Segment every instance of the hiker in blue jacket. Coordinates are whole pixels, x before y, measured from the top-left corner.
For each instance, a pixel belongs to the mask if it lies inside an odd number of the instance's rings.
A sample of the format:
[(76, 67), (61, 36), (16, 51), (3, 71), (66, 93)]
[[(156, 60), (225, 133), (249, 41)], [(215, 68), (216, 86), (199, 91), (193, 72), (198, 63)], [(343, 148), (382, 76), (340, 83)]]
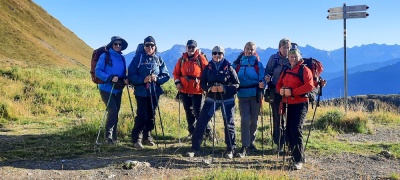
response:
[(256, 150), (254, 143), (256, 137), (256, 133), (258, 120), (258, 115), (259, 115), (262, 102), (262, 90), (264, 87), (264, 68), (262, 64), (256, 51), (256, 45), (252, 42), (248, 42), (245, 46), (243, 51), (233, 63), (233, 67), (236, 71), (240, 82), (237, 95), (239, 102), (239, 107), (241, 119), (241, 133), (242, 147), (237, 155), (240, 157), (245, 157), (249, 152), (249, 150)]
[(133, 146), (138, 149), (142, 149), (143, 145), (154, 146), (155, 144), (151, 135), (151, 131), (155, 128), (155, 110), (158, 105), (159, 96), (164, 93), (161, 85), (167, 82), (170, 78), (165, 62), (157, 54), (157, 48), (155, 40), (152, 36), (149, 36), (144, 39), (143, 48), (138, 48), (137, 52), (128, 68), (128, 75), (129, 83), (133, 84), (135, 90), (134, 92), (137, 105), (137, 113), (131, 135), (132, 137)]
[[(108, 103), (107, 112), (107, 117), (105, 126), (105, 130), (106, 140), (108, 144), (113, 144), (117, 142), (117, 132), (118, 114), (120, 109), (122, 93), (124, 86), (129, 83), (126, 79), (126, 66), (124, 57), (122, 55), (122, 51), (127, 48), (128, 44), (124, 39), (118, 36), (113, 36), (110, 43), (105, 47), (108, 51), (102, 54), (99, 59), (96, 66), (95, 71), (96, 76), (101, 80), (105, 82), (104, 84), (100, 84), (98, 85), (100, 92), (101, 97), (103, 102), (107, 105)], [(110, 57), (106, 65), (106, 53), (109, 53)]]

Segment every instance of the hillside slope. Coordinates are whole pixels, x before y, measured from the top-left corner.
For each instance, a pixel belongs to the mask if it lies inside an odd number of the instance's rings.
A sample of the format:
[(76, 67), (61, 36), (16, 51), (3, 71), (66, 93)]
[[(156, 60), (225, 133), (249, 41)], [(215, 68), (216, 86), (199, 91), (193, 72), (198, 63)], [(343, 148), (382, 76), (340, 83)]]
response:
[(83, 41), (79, 38), (71, 31), (65, 27), (56, 19), (49, 14), (42, 8), (30, 0), (0, 0), (0, 62), (24, 64), (30, 66), (42, 65), (47, 66), (76, 67), (89, 67), (90, 61), (89, 61), (92, 49)]

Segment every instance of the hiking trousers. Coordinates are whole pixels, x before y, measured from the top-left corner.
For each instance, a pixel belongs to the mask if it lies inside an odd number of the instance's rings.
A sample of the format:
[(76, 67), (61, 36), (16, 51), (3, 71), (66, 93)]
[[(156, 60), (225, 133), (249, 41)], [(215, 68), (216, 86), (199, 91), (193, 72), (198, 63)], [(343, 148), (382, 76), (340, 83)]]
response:
[(258, 120), (258, 116), (260, 112), (261, 103), (259, 99), (257, 103), (257, 98), (260, 98), (255, 96), (254, 97), (238, 98), (239, 100), (239, 107), (241, 119), (241, 132), (242, 146), (249, 147), (250, 147), (250, 144), (254, 144), (255, 139), (256, 137), (256, 133)]
[[(196, 124), (196, 122), (199, 116), (201, 108), (202, 102), (202, 94), (191, 94), (181, 93), (181, 97), (183, 106), (185, 111), (187, 123), (188, 123), (188, 128), (189, 134), (193, 134)], [(208, 136), (211, 131), (211, 127), (208, 125), (207, 124), (206, 131), (206, 136)]]
[[(135, 97), (137, 105), (137, 115), (135, 118), (134, 122), (134, 126), (131, 133), (132, 141), (134, 143), (135, 143), (142, 140), (152, 140), (151, 133), (155, 126), (155, 118), (154, 116), (156, 112), (155, 109), (157, 108), (158, 104), (156, 100), (155, 96), (142, 97), (136, 95)], [(156, 98), (159, 99), (159, 96)], [(152, 108), (152, 104), (153, 102), (153, 106)]]
[(289, 149), (292, 153), (293, 159), (294, 157), (294, 162), (299, 162), (303, 160), (304, 156), (303, 136), (302, 133), (303, 124), (307, 114), (308, 108), (308, 102), (302, 102), (304, 103), (294, 104), (288, 104), (287, 120), (286, 139), (289, 145)]
[[(202, 142), (205, 129), (208, 123), (214, 115), (214, 100), (209, 100), (212, 98), (206, 98), (198, 119), (194, 132), (192, 139), (192, 150), (200, 150), (200, 146)], [(234, 119), (235, 102), (233, 97), (224, 101), (224, 105), (226, 110), (226, 121), (222, 119), (218, 120), (224, 122), (225, 143), (227, 146), (227, 150), (234, 150), (236, 146), (235, 140), (236, 138)], [(215, 110), (221, 107), (221, 111), (223, 111), (222, 105), (222, 101), (216, 100), (216, 105)], [(224, 114), (224, 112), (221, 113)]]
[(280, 94), (276, 93), (275, 92), (274, 99), (271, 105), (272, 109), (273, 127), (273, 142), (279, 146), (279, 144), (282, 148), (285, 141), (285, 139), (283, 133), (281, 132), (281, 128), (283, 128), (283, 126), (284, 120), (281, 120), (281, 115), (279, 114), (280, 104), (282, 100), (282, 98)]
[[(100, 90), (100, 93), (102, 100), (105, 103), (106, 107), (108, 102), (107, 112), (107, 117), (105, 125), (105, 137), (108, 139), (117, 140), (117, 132), (118, 114), (120, 109), (122, 94), (123, 90), (115, 94), (113, 93), (110, 97), (110, 92), (108, 92)], [(109, 104), (108, 101), (108, 99), (109, 100)]]

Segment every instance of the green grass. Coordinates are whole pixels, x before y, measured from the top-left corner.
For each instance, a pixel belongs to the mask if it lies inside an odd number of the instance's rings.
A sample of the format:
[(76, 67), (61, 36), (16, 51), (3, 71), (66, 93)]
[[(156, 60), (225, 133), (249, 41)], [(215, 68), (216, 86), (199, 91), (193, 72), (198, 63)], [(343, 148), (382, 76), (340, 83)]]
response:
[[(0, 135), (3, 139), (0, 143), (0, 162), (5, 162), (21, 160), (45, 160), (87, 157), (104, 157), (112, 155), (121, 156), (125, 155), (140, 159), (153, 158), (158, 158), (160, 152), (153, 147), (153, 151), (132, 149), (130, 135), (133, 124), (132, 112), (126, 89), (124, 91), (118, 127), (118, 137), (121, 142), (119, 146), (103, 146), (99, 149), (95, 144), (97, 135), (105, 110), (105, 104), (101, 101), (97, 86), (90, 81), (90, 75), (87, 71), (75, 69), (47, 67), (27, 68), (13, 66), (0, 69)], [(396, 158), (400, 158), (400, 145), (395, 143), (356, 143), (348, 141), (338, 140), (337, 136), (344, 132), (357, 133), (370, 133), (375, 125), (399, 125), (398, 113), (360, 112), (351, 111), (346, 114), (340, 109), (330, 106), (324, 106), (319, 108), (314, 122), (317, 129), (312, 131), (307, 147), (307, 153), (322, 155), (347, 152), (365, 155), (373, 155), (385, 150), (390, 151)], [(263, 128), (259, 118), (259, 130), (256, 141), (256, 146), (260, 149), (264, 143), (265, 155), (265, 161), (260, 164), (261, 152), (243, 160), (237, 160), (233, 163), (227, 163), (223, 160), (218, 160), (216, 168), (201, 174), (199, 177), (187, 177), (191, 179), (195, 178), (202, 179), (288, 179), (278, 170), (270, 170), (276, 163), (272, 154), (269, 117), (270, 113), (269, 107), (264, 103), (263, 110)], [(187, 135), (186, 124), (183, 108), (181, 106), (181, 117), (179, 125), (179, 103), (174, 99), (176, 92), (172, 80), (163, 86), (167, 94), (160, 97), (160, 107), (167, 147), (163, 152), (167, 162), (176, 162), (185, 161), (182, 155), (190, 149), (190, 144), (177, 145), (178, 137), (183, 137)], [(216, 146), (216, 153), (219, 157), (225, 146), (223, 139), (223, 123), (220, 111), (218, 111), (216, 125), (219, 142)], [(240, 118), (238, 108), (235, 115), (237, 138), (237, 146), (241, 148), (240, 133)], [(160, 118), (157, 111), (156, 121), (157, 120), (159, 147), (164, 147), (160, 126)], [(130, 91), (134, 111), (137, 105), (131, 90)], [(306, 123), (309, 123), (314, 111), (310, 109)], [(102, 142), (105, 130), (101, 130), (100, 141)], [(260, 132), (264, 130), (264, 141), (262, 141)], [(304, 129), (304, 138), (308, 133), (308, 129)], [(205, 150), (211, 150), (210, 143)], [(191, 171), (199, 171), (194, 166)], [(266, 170), (260, 173), (258, 169)]]

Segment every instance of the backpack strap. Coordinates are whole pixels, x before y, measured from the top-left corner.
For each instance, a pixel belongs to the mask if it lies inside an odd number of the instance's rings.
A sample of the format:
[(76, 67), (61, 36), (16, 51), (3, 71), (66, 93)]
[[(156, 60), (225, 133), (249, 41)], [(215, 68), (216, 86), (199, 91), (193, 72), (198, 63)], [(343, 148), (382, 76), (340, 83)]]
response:
[(141, 64), (143, 56), (143, 53), (140, 53), (140, 58), (137, 68), (139, 68)]

